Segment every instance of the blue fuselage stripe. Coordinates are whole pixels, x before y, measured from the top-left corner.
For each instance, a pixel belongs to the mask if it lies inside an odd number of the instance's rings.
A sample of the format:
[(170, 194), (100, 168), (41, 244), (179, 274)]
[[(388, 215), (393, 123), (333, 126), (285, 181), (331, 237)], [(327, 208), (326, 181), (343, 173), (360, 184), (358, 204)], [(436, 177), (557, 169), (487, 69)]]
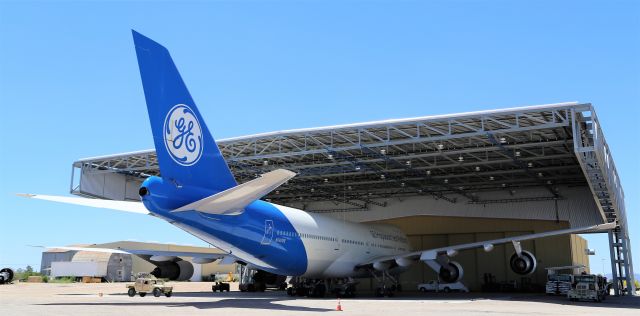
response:
[(158, 209), (151, 203), (144, 201), (147, 208), (154, 213), (169, 219), (189, 226), (206, 233), (217, 239), (233, 246), (276, 268), (274, 269), (264, 269), (269, 272), (281, 275), (296, 276), (304, 274), (307, 270), (308, 260), (306, 251), (302, 240), (288, 218), (277, 208), (272, 204), (259, 200), (248, 205), (243, 213), (236, 215), (220, 215), (208, 214), (192, 211), (172, 213), (166, 210)]

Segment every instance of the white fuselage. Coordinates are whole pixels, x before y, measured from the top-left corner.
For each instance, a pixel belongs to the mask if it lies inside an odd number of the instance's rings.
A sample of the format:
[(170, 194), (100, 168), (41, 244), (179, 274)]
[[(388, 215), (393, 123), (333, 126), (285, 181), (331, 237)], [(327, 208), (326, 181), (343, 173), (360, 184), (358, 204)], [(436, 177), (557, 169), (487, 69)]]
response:
[(285, 206), (275, 205), (287, 217), (298, 232), (305, 235), (301, 238), (307, 251), (308, 267), (304, 277), (344, 277), (357, 275), (354, 268), (358, 265), (376, 258), (403, 253), (411, 250), (406, 236), (399, 228), (389, 225), (369, 225), (350, 222), (319, 214), (313, 214)]
[[(399, 228), (389, 225), (376, 224), (372, 225), (361, 224), (338, 219), (320, 214), (313, 214), (294, 208), (273, 204), (289, 221), (296, 231), (286, 231), (275, 228), (273, 234), (273, 240), (279, 243), (279, 239), (298, 238), (302, 241), (306, 252), (307, 260), (307, 270), (301, 277), (316, 278), (337, 278), (357, 276), (362, 276), (362, 271), (356, 271), (356, 266), (370, 261), (377, 258), (409, 252), (410, 248), (407, 237)], [(257, 268), (275, 269), (255, 256), (221, 240), (213, 235), (176, 222), (171, 223), (176, 226), (220, 249), (233, 255)]]

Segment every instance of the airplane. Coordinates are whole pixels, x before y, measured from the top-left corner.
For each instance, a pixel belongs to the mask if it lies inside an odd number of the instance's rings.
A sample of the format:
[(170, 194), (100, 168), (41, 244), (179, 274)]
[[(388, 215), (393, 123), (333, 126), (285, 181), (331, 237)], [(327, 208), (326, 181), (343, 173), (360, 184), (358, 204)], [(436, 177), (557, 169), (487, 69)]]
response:
[[(229, 263), (234, 262), (271, 274), (291, 277), (289, 295), (323, 296), (328, 292), (347, 297), (355, 295), (355, 277), (374, 277), (379, 281), (378, 296), (390, 296), (399, 288), (396, 276), (411, 265), (422, 261), (435, 271), (443, 283), (459, 283), (463, 276), (463, 267), (452, 258), (460, 251), (477, 248), (491, 251), (496, 244), (512, 243), (515, 251), (510, 260), (510, 267), (516, 274), (525, 275), (535, 272), (537, 262), (534, 254), (521, 248), (520, 241), (550, 236), (600, 231), (614, 228), (616, 223), (573, 228), (430, 249), (411, 250), (406, 234), (394, 226), (355, 223), (276, 204), (260, 199), (295, 176), (294, 172), (283, 169), (274, 170), (246, 183), (237, 183), (189, 92), (168, 51), (164, 46), (132, 30), (141, 78), (161, 176), (150, 176), (139, 187), (140, 202), (106, 200), (72, 197), (26, 194), (26, 197), (150, 215), (163, 220), (222, 250), (222, 255), (211, 255), (165, 251), (159, 252), (122, 249), (109, 249), (70, 247), (53, 247), (63, 249), (114, 252), (151, 256), (158, 262), (169, 262), (179, 256), (193, 256), (198, 263), (206, 263), (218, 260)], [(180, 268), (167, 264), (158, 267), (172, 267), (173, 271)], [(160, 271), (160, 276), (170, 273)]]

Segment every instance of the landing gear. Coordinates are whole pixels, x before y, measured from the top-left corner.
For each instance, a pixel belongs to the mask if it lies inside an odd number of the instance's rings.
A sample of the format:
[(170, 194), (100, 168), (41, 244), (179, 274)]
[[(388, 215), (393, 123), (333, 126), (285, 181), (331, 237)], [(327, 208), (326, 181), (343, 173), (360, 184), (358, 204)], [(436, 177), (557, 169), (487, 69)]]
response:
[(388, 287), (384, 286), (386, 287), (379, 287), (377, 288), (375, 293), (376, 295), (376, 297), (393, 297), (396, 291), (395, 286)]
[(288, 296), (294, 296), (316, 298), (321, 298), (325, 297), (327, 293), (331, 293), (340, 298), (353, 297), (355, 296), (355, 282), (349, 279), (338, 279), (340, 280), (329, 279), (325, 280), (321, 279), (313, 279), (293, 278), (290, 282), (292, 286), (286, 289)]
[(379, 285), (375, 292), (376, 297), (393, 297), (396, 291), (401, 291), (401, 287), (398, 281), (394, 277), (390, 275), (388, 271), (386, 270), (381, 273), (381, 277), (378, 277), (373, 270), (370, 271), (374, 278), (378, 281)]

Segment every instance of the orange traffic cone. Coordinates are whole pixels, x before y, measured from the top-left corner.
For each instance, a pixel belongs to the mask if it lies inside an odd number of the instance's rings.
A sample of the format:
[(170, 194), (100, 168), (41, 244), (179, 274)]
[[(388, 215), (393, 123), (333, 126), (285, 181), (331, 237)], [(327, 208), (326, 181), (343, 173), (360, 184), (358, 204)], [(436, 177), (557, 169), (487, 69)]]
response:
[(343, 311), (341, 305), (340, 299), (338, 299), (338, 304), (336, 308), (336, 311)]

